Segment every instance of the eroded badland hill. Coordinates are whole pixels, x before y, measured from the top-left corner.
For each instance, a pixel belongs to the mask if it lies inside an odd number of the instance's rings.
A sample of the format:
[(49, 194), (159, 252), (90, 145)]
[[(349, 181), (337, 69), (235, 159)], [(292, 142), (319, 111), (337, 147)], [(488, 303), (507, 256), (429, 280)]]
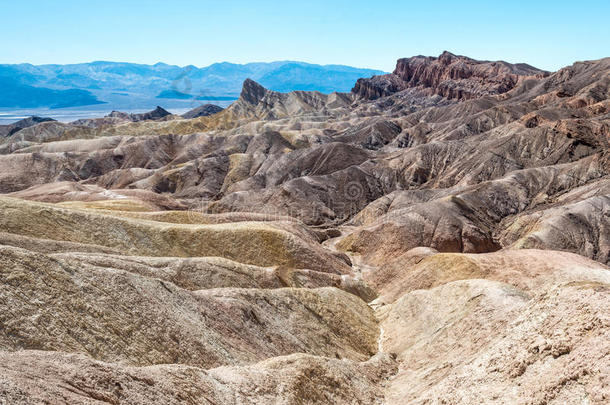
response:
[(210, 105), (180, 117), (158, 109), (146, 115), (114, 113), (104, 118), (65, 123), (33, 119), (0, 131), (0, 260), (0, 404), (71, 403), (158, 404), (375, 404), (519, 404), (609, 403), (610, 394), (610, 59), (579, 62), (551, 74), (525, 64), (478, 61), (446, 52), (439, 56), (399, 59), (394, 73), (358, 80), (351, 93), (273, 92), (248, 79), (238, 100), (224, 110)]

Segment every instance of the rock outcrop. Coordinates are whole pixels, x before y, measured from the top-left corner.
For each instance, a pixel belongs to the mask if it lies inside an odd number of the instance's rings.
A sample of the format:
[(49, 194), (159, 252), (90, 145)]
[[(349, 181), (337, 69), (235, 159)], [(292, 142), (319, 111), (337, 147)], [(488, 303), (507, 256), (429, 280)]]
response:
[(216, 105), (210, 104), (205, 104), (195, 108), (181, 115), (183, 118), (190, 119), (199, 117), (212, 115), (217, 113), (223, 110), (223, 108)]
[(106, 117), (113, 118), (119, 118), (128, 120), (133, 122), (137, 122), (147, 120), (158, 120), (166, 117), (172, 114), (167, 111), (158, 105), (155, 109), (145, 113), (130, 114), (117, 111), (113, 111)]
[(0, 125), (0, 137), (7, 137), (12, 135), (22, 129), (44, 122), (56, 121), (52, 119), (47, 117), (32, 116), (18, 121), (12, 124), (6, 125)]
[(530, 78), (540, 78), (546, 76), (549, 72), (542, 71), (526, 64), (511, 64), (502, 61), (492, 62), (475, 60), (445, 51), (438, 58), (421, 56), (399, 59), (393, 73), (387, 75), (375, 76), (369, 79), (359, 79), (352, 91), (359, 96), (368, 99), (374, 99), (396, 93), (411, 88), (419, 88), (424, 89), (431, 94), (436, 94), (448, 99), (463, 100), (475, 98), (487, 95), (497, 95), (505, 93), (511, 90), (521, 82)]

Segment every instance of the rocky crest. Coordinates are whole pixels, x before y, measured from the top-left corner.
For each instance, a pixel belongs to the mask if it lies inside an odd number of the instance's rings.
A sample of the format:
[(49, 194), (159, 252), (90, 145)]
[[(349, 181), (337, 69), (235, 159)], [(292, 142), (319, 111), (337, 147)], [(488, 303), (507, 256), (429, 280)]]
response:
[(369, 79), (359, 79), (352, 91), (359, 96), (371, 100), (386, 96), (411, 88), (426, 88), (429, 94), (436, 94), (451, 100), (464, 100), (489, 95), (503, 94), (509, 91), (522, 81), (532, 77), (541, 78), (549, 74), (526, 64), (511, 64), (501, 61), (496, 62), (478, 61), (462, 56), (458, 56), (445, 51), (438, 57), (427, 57), (421, 56), (399, 59), (393, 73), (387, 75), (375, 76)]
[(0, 137), (7, 137), (12, 135), (20, 130), (40, 123), (45, 122), (56, 121), (52, 119), (45, 117), (32, 116), (27, 118), (20, 120), (12, 124), (6, 125), (0, 125)]
[(253, 105), (257, 105), (263, 98), (266, 95), (267, 91), (264, 87), (254, 81), (250, 79), (246, 79), (243, 84), (242, 90), (240, 95), (240, 99), (244, 101)]
[(212, 115), (217, 113), (223, 110), (223, 108), (212, 104), (206, 104), (195, 108), (181, 115), (184, 118), (190, 119), (199, 117)]
[(155, 109), (145, 113), (131, 114), (126, 113), (118, 111), (113, 111), (106, 117), (113, 118), (119, 118), (131, 121), (136, 122), (147, 120), (156, 120), (161, 119), (172, 114), (167, 111), (158, 105)]

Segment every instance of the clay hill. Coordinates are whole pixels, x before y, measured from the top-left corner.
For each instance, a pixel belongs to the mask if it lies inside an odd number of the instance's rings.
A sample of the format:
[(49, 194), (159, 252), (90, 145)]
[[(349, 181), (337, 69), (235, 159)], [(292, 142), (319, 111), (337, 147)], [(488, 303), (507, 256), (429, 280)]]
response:
[(275, 92), (247, 79), (238, 100), (225, 109), (207, 105), (179, 117), (159, 108), (143, 115), (114, 112), (107, 117), (66, 123), (33, 119), (3, 129), (0, 147), (0, 403), (13, 404), (382, 404), (604, 404), (610, 401), (610, 75), (610, 58), (576, 63), (552, 73), (528, 65), (475, 60), (445, 52), (438, 57), (400, 58), (393, 73), (358, 80), (350, 93)]

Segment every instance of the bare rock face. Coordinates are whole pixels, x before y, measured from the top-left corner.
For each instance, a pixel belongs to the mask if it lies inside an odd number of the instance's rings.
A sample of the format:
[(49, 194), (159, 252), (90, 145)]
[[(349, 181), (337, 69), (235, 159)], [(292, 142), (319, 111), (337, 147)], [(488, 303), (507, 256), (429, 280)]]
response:
[(478, 61), (462, 56), (457, 56), (445, 51), (438, 58), (421, 56), (399, 59), (393, 74), (378, 76), (368, 79), (359, 79), (352, 92), (366, 99), (374, 99), (396, 93), (406, 89), (418, 87), (428, 89), (431, 94), (437, 94), (448, 99), (462, 100), (475, 98), (487, 95), (496, 95), (506, 93), (515, 87), (518, 83), (531, 77), (543, 77), (549, 74), (526, 64), (511, 64), (501, 61), (496, 62)]
[[(506, 232), (506, 242), (510, 241), (512, 246), (522, 248), (538, 248), (570, 250), (580, 252), (603, 263), (610, 263), (610, 206), (610, 195), (600, 195), (567, 205), (546, 210), (536, 214), (522, 215)], [(556, 232), (559, 228), (563, 232)]]
[(135, 122), (147, 120), (156, 120), (161, 119), (170, 115), (170, 113), (158, 105), (155, 109), (145, 113), (133, 114), (129, 114), (118, 111), (113, 111), (106, 117), (113, 118), (119, 118)]
[(85, 127), (95, 131), (105, 128), (132, 122), (149, 121), (163, 121), (173, 119), (173, 115), (158, 105), (155, 109), (144, 113), (128, 113), (117, 111), (113, 111), (104, 117), (103, 118), (81, 119), (71, 122), (69, 126)]
[[(396, 301), (403, 293), (422, 289), (426, 290), (458, 280), (485, 279), (510, 284), (528, 293), (546, 289), (556, 284), (574, 281), (601, 282), (606, 283), (610, 282), (608, 268), (602, 264), (575, 254), (564, 252), (533, 249), (513, 250), (503, 250), (492, 253), (478, 254), (450, 253), (441, 253), (422, 248), (415, 248), (393, 261), (364, 276), (366, 280), (377, 287), (380, 294), (377, 303), (390, 303)], [(408, 273), (403, 271), (406, 261), (410, 262)]]
[(314, 240), (275, 227), (268, 223), (246, 222), (230, 224), (190, 225), (153, 221), (138, 221), (113, 215), (105, 215), (94, 211), (69, 209), (48, 205), (31, 203), (15, 199), (2, 198), (0, 201), (3, 211), (12, 213), (1, 217), (0, 226), (4, 231), (25, 236), (99, 245), (117, 250), (127, 255), (170, 256), (178, 257), (199, 256), (220, 256), (250, 264), (263, 266), (284, 265), (300, 268), (306, 268), (339, 274), (349, 274), (351, 270), (347, 264), (318, 246)]
[[(589, 400), (594, 403), (603, 403), (609, 394), (606, 384), (608, 367), (607, 318), (602, 309), (609, 299), (608, 284), (592, 283), (575, 283), (564, 285), (527, 301), (527, 297), (500, 285), (480, 291), (475, 290), (465, 294), (460, 289), (481, 285), (476, 279), (465, 282), (450, 283), (432, 290), (409, 293), (397, 302), (387, 318), (388, 336), (382, 346), (400, 351), (401, 364), (386, 393), (387, 403), (424, 403), (437, 400), (453, 403), (517, 403), (555, 401), (561, 403), (578, 403)], [(397, 316), (405, 316), (403, 325), (414, 324), (424, 328), (413, 345), (395, 346), (401, 340), (391, 326)], [(446, 315), (443, 309), (447, 304), (445, 295), (448, 291), (468, 301)]]
[[(300, 352), (345, 357), (361, 360), (375, 352), (377, 326), (372, 313), (365, 303), (353, 295), (334, 289), (210, 289), (191, 292), (164, 281), (106, 267), (102, 268), (80, 262), (77, 266), (67, 260), (14, 248), (3, 247), (0, 253), (2, 257), (2, 301), (8, 303), (2, 317), (3, 330), (0, 342), (2, 350), (37, 349), (87, 353), (98, 360), (123, 361), (136, 365), (179, 363), (208, 367), (261, 360), (274, 355)], [(349, 311), (354, 322), (349, 323), (343, 311)], [(78, 323), (65, 323), (65, 319), (77, 319)], [(36, 275), (30, 272), (33, 267), (40, 270)], [(341, 344), (335, 339), (347, 339)], [(280, 317), (276, 310), (284, 312)], [(269, 347), (267, 341), (275, 342)]]
[[(16, 353), (2, 353), (0, 371), (2, 378), (0, 389), (6, 400), (13, 404), (28, 404), (34, 402), (51, 402), (84, 403), (93, 401), (122, 402), (133, 404), (147, 404), (161, 402), (165, 404), (184, 404), (243, 403), (250, 404), (339, 403), (369, 404), (383, 401), (384, 395), (379, 384), (392, 373), (395, 366), (390, 356), (384, 355), (374, 357), (366, 362), (357, 362), (297, 354), (275, 358), (247, 366), (223, 367), (208, 370), (177, 365), (163, 365), (144, 367), (128, 367), (121, 365), (96, 361), (81, 355), (35, 351), (23, 351)], [(26, 372), (32, 362), (37, 364), (41, 374), (35, 375)]]
[(181, 115), (184, 118), (190, 119), (215, 114), (223, 110), (223, 108), (212, 104), (205, 104), (195, 108)]
[(32, 116), (27, 118), (20, 120), (12, 124), (6, 125), (0, 125), (0, 137), (6, 137), (10, 136), (19, 131), (25, 128), (44, 122), (56, 121), (52, 119), (47, 117)]
[(576, 63), (551, 74), (524, 64), (478, 61), (446, 52), (438, 57), (401, 58), (392, 74), (358, 80), (352, 93), (275, 92), (247, 79), (239, 100), (223, 110), (205, 106), (179, 117), (160, 109), (144, 114), (114, 113), (107, 117), (66, 123), (40, 121), (0, 138), (0, 404), (66, 403), (271, 404), (587, 403), (604, 405), (610, 398), (610, 323), (607, 310), (610, 300), (610, 58)]
[(306, 114), (324, 116), (323, 111), (327, 109), (339, 109), (347, 107), (352, 103), (353, 98), (351, 94), (333, 93), (328, 95), (317, 92), (296, 91), (288, 93), (281, 93), (269, 90), (249, 78), (244, 83), (239, 99), (225, 110), (227, 117), (230, 117), (228, 125), (232, 126), (256, 119), (274, 120)]
[(242, 91), (240, 95), (240, 99), (248, 103), (253, 105), (257, 105), (264, 97), (267, 93), (267, 90), (262, 86), (254, 81), (250, 79), (246, 79), (243, 84)]

